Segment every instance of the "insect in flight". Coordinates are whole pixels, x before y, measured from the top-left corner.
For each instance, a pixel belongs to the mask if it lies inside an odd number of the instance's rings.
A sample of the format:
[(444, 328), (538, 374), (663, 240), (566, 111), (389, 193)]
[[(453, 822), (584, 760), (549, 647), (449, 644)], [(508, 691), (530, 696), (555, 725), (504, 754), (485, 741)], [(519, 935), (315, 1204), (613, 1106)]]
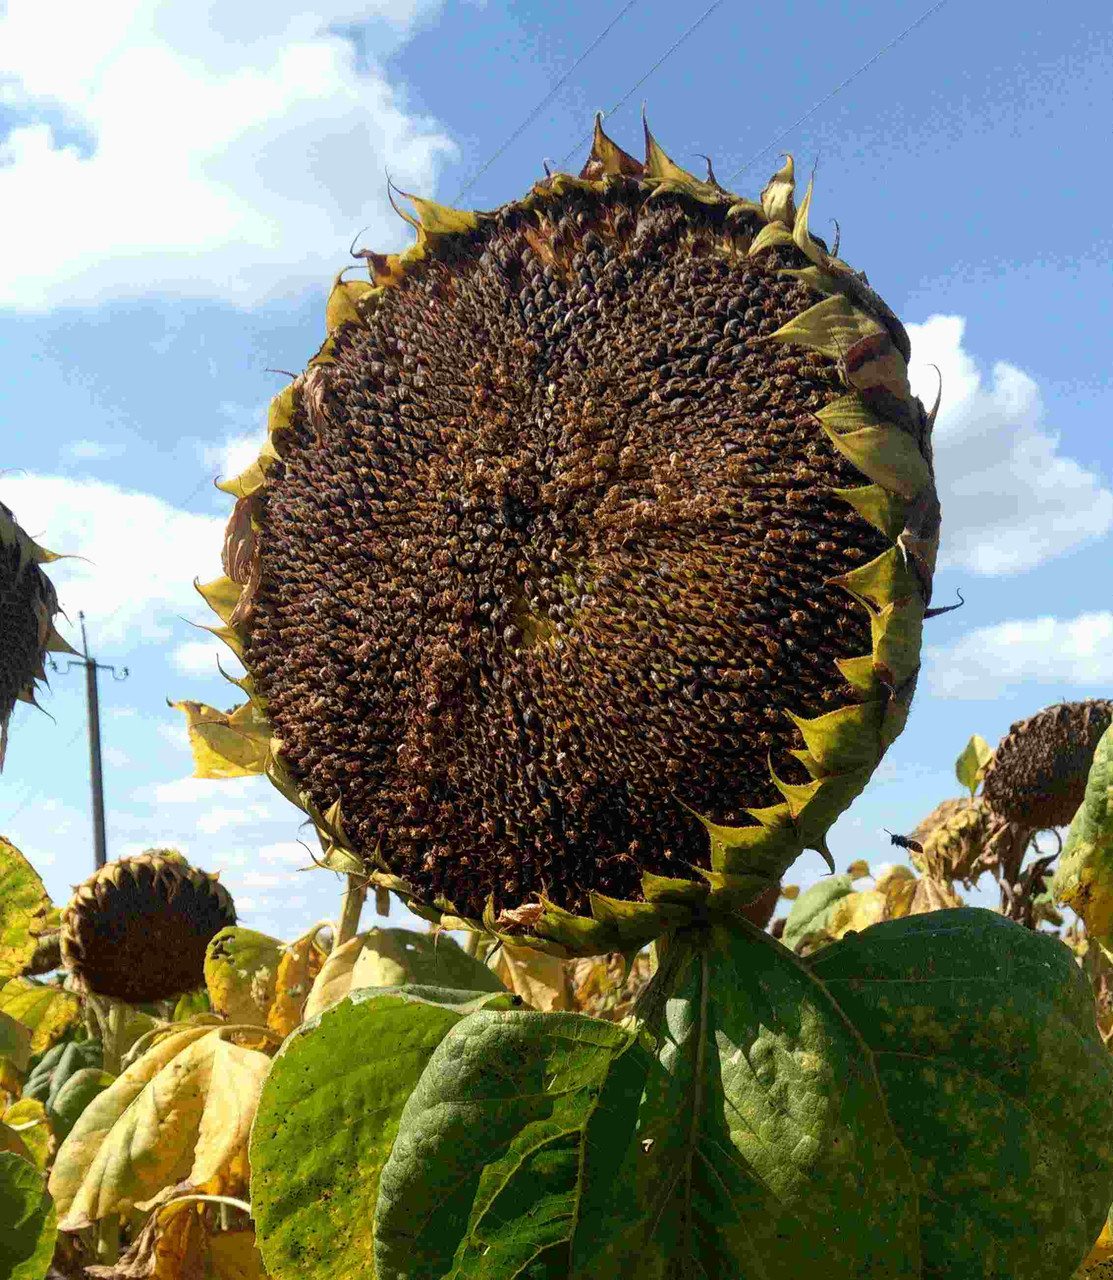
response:
[(922, 854), (923, 850), (922, 844), (918, 841), (899, 834), (895, 834), (883, 828), (894, 846)]

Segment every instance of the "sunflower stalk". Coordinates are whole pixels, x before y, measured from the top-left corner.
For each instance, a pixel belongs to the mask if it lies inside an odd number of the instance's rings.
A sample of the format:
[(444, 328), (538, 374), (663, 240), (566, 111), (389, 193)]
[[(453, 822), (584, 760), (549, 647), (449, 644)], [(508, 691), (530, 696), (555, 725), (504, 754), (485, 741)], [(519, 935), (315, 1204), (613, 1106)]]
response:
[(358, 934), (359, 922), (367, 895), (367, 878), (356, 873), (348, 873), (346, 877), (346, 886), (342, 895), (340, 918), (336, 926), (333, 949), (334, 951)]
[(95, 1225), (95, 1244), (94, 1248), (97, 1264), (103, 1266), (111, 1266), (117, 1263), (119, 1257), (120, 1235), (120, 1214), (110, 1213), (99, 1219)]

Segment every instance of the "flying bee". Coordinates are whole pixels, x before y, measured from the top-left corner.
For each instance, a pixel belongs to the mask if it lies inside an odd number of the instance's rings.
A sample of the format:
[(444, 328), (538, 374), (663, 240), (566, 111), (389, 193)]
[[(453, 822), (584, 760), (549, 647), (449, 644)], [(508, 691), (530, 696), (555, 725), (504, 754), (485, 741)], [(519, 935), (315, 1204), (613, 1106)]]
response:
[(923, 854), (923, 849), (922, 844), (918, 841), (899, 834), (894, 834), (887, 829), (883, 829), (890, 838), (892, 845), (902, 849), (909, 850), (916, 853)]

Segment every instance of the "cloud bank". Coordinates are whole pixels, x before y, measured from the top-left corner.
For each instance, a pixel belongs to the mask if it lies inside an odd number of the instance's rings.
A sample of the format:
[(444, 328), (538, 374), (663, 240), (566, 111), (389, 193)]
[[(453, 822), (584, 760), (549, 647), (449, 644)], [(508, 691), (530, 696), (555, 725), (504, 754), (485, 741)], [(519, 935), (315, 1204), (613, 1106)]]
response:
[(381, 60), (440, 5), (434, 0), (375, 0), (371, 3), (327, 6), (314, 14), (286, 0), (266, 6), (163, 0), (91, 6), (72, 0), (11, 0), (0, 14), (0, 104), (16, 121), (0, 138), (0, 199), (7, 241), (21, 248), (0, 261), (0, 307), (32, 311), (153, 294), (225, 300), (246, 307), (322, 284), (344, 264), (352, 235), (369, 222), (367, 244), (394, 249), (407, 239), (386, 198), (385, 169), (408, 190), (433, 194), (438, 164), (456, 148), (436, 121), (410, 111), (404, 86), (390, 81)]
[(935, 314), (924, 323), (906, 325), (913, 346), (910, 374), (913, 390), (929, 406), (934, 403), (939, 383), (934, 363), (942, 377), (942, 401), (934, 432), (935, 470), (944, 518), (938, 567), (942, 569), (960, 569), (984, 575), (1000, 575), (1024, 572), (1108, 533), (1113, 526), (1113, 493), (1100, 477), (1060, 452), (1060, 436), (1047, 421), (1038, 385), (1027, 373), (1005, 361), (996, 361), (988, 379), (964, 345), (965, 318)]

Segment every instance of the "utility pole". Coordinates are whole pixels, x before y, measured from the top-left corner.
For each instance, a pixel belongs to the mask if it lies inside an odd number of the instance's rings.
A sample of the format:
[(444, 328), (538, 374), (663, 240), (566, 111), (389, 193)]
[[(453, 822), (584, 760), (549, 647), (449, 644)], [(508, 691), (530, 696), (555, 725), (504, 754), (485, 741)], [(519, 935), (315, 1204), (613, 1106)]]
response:
[(115, 680), (122, 681), (128, 678), (128, 667), (123, 667), (118, 671), (114, 666), (99, 663), (89, 655), (85, 626), (85, 614), (79, 611), (82, 640), (82, 656), (68, 661), (64, 671), (51, 659), (50, 664), (54, 671), (66, 674), (75, 666), (85, 667), (89, 748), (90, 752), (94, 847), (96, 868), (100, 869), (106, 862), (106, 844), (97, 673), (100, 668), (111, 672)]

